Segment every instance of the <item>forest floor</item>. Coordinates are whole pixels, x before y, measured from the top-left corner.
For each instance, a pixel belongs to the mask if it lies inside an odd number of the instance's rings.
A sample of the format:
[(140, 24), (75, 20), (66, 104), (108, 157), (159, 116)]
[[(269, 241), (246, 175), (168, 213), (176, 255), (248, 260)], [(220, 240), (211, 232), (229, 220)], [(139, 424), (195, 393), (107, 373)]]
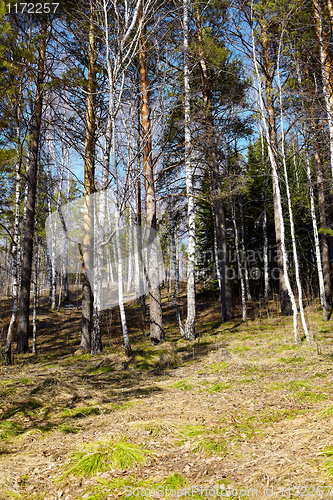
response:
[[(15, 357), (13, 366), (0, 365), (0, 499), (52, 499), (173, 498), (186, 494), (190, 498), (278, 499), (333, 498), (330, 488), (333, 484), (333, 366), (332, 321), (323, 323), (316, 303), (306, 307), (307, 320), (316, 338), (316, 347), (293, 346), (292, 318), (280, 317), (273, 302), (264, 308), (251, 310), (248, 324), (242, 324), (239, 318), (222, 326), (219, 320), (219, 302), (203, 292), (198, 296), (197, 340), (186, 344), (178, 334), (170, 301), (164, 295), (163, 304), (167, 340), (162, 346), (150, 346), (148, 330), (136, 305), (127, 307), (133, 355), (129, 360), (123, 353), (118, 311), (105, 316), (105, 352), (97, 356), (75, 354), (79, 346), (81, 310), (74, 308), (64, 308), (52, 314), (45, 303), (41, 303), (38, 316), (38, 357), (31, 354)], [(2, 353), (8, 320), (10, 301), (2, 300), (0, 323)], [(183, 311), (185, 299), (184, 292), (179, 301)]]

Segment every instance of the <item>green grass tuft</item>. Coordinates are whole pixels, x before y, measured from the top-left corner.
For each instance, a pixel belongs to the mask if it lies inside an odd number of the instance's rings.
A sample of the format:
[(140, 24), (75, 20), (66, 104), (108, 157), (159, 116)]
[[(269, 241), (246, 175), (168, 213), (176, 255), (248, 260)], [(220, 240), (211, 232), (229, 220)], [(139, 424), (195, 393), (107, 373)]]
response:
[(333, 416), (333, 405), (330, 406), (324, 410), (320, 411), (319, 414), (324, 417), (329, 417)]
[(168, 489), (180, 489), (187, 485), (188, 483), (187, 479), (179, 473), (178, 474), (177, 472), (172, 474), (161, 482), (162, 485), (168, 487)]
[[(97, 478), (98, 484), (93, 485), (88, 487), (82, 495), (87, 500), (104, 500), (107, 498), (125, 498), (129, 500), (147, 500), (147, 498), (161, 498), (161, 493), (164, 492), (163, 498), (174, 498), (174, 490), (180, 490), (189, 484), (186, 478), (179, 473), (174, 473), (169, 476), (164, 478), (158, 482), (153, 478), (149, 479), (143, 479), (133, 476), (131, 478), (127, 477), (114, 478), (110, 480), (102, 478)], [(192, 498), (199, 498), (196, 494)], [(158, 495), (155, 494), (159, 491)]]
[(189, 439), (208, 432), (208, 428), (203, 425), (198, 426), (190, 425), (185, 425), (180, 432), (180, 436), (184, 439)]
[(208, 390), (214, 392), (218, 392), (227, 389), (231, 387), (230, 384), (225, 383), (221, 383), (219, 384), (213, 384), (211, 387), (207, 388)]
[(239, 353), (246, 352), (251, 350), (251, 348), (246, 346), (240, 346), (238, 347), (234, 347), (233, 350), (232, 348), (233, 352)]
[(205, 387), (205, 388), (200, 390), (200, 392), (204, 391), (213, 392), (217, 392), (222, 391), (231, 387), (231, 385), (227, 383), (212, 384), (211, 382), (207, 381), (202, 381), (200, 385)]
[(211, 455), (215, 453), (220, 454), (225, 454), (226, 450), (225, 442), (221, 440), (220, 429), (216, 429), (210, 430), (203, 426), (186, 425), (180, 432), (181, 439), (175, 444), (183, 445), (189, 441), (191, 445), (191, 450), (194, 452), (203, 452), (207, 454), (207, 455)]
[(179, 381), (172, 385), (172, 387), (178, 389), (186, 391), (188, 390), (192, 390), (193, 388), (193, 386), (187, 382), (185, 381)]
[(307, 382), (300, 380), (296, 381), (292, 381), (289, 385), (290, 389), (294, 391), (297, 391), (301, 389), (311, 389), (311, 385)]
[(301, 391), (296, 393), (296, 395), (299, 400), (303, 400), (311, 402), (323, 401), (323, 400), (327, 399), (327, 396), (323, 395), (325, 394), (310, 392), (312, 391), (308, 391), (304, 390), (306, 391)]
[(59, 431), (65, 434), (76, 434), (80, 432), (81, 429), (82, 428), (69, 425), (63, 424), (59, 426)]
[(203, 452), (209, 455), (217, 454), (222, 455), (226, 453), (227, 449), (225, 442), (220, 440), (216, 437), (212, 439), (207, 437), (202, 438), (194, 441), (192, 448), (192, 451), (197, 452)]
[(86, 417), (92, 415), (100, 415), (101, 413), (100, 407), (92, 406), (90, 407), (80, 407), (74, 408), (72, 409), (68, 408), (63, 411), (61, 415), (62, 417), (66, 417), (81, 418)]
[(157, 353), (147, 348), (145, 351), (136, 352), (134, 355), (134, 362), (135, 368), (139, 369), (140, 370), (152, 370), (155, 366), (158, 358)]
[(260, 419), (262, 423), (273, 423), (278, 422), (285, 419), (289, 419), (291, 420), (295, 418), (299, 415), (306, 413), (306, 411), (305, 410), (293, 409), (278, 409), (273, 411), (265, 413)]
[(277, 353), (282, 352), (288, 350), (294, 350), (295, 348), (295, 346), (287, 345), (280, 345), (275, 348), (275, 352)]
[(34, 417), (36, 414), (38, 410), (38, 413), (43, 406), (38, 400), (33, 398), (30, 398), (26, 401), (18, 405), (13, 407), (5, 412), (2, 417), (4, 419), (10, 418), (18, 414), (25, 414), (23, 415), (30, 417)]
[(114, 370), (116, 369), (110, 366), (102, 366), (100, 367), (99, 367), (91, 369), (89, 373), (94, 374), (103, 374), (112, 372), (116, 371)]
[(226, 370), (228, 366), (228, 363), (226, 362), (222, 362), (218, 363), (214, 363), (205, 365), (205, 368), (211, 372), (214, 373), (218, 373), (218, 372)]
[(148, 450), (144, 449), (139, 446), (124, 440), (111, 440), (109, 441), (102, 441), (84, 446), (83, 449), (74, 452), (64, 468), (65, 471), (63, 477), (74, 475), (82, 477), (95, 475), (99, 472), (103, 472), (111, 468), (116, 467), (123, 470), (134, 465), (143, 463), (152, 452)]
[(23, 431), (23, 427), (18, 424), (14, 422), (10, 421), (2, 421), (4, 422), (0, 422), (0, 440), (7, 440), (16, 436), (22, 433)]
[(20, 384), (27, 385), (32, 385), (33, 383), (32, 379), (30, 378), (21, 378), (19, 381)]
[(328, 459), (323, 465), (324, 468), (328, 476), (333, 476), (333, 447), (330, 447), (324, 450), (319, 454), (328, 457)]
[(295, 357), (297, 356), (289, 358), (284, 358), (282, 357), (278, 359), (278, 361), (289, 364), (290, 363), (301, 363), (305, 360), (304, 359), (303, 357)]

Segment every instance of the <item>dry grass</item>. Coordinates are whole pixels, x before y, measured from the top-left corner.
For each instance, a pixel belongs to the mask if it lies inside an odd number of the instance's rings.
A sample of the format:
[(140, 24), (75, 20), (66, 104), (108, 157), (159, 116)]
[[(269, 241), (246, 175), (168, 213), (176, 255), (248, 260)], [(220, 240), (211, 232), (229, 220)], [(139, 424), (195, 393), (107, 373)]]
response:
[[(273, 303), (259, 312), (254, 310), (250, 321), (244, 326), (238, 319), (223, 326), (218, 322), (219, 304), (211, 300), (208, 307), (203, 298), (199, 300), (198, 340), (189, 344), (180, 339), (175, 324), (172, 308), (165, 298), (164, 303), (167, 341), (163, 346), (150, 347), (146, 327), (136, 306), (129, 308), (128, 317), (134, 355), (129, 361), (123, 353), (117, 312), (106, 318), (105, 352), (101, 356), (74, 355), (79, 343), (80, 310), (73, 310), (50, 314), (45, 304), (39, 309), (39, 356), (28, 355), (17, 357), (13, 366), (0, 365), (0, 449), (2, 466), (0, 470), (0, 499), (31, 499), (125, 498), (126, 488), (181, 487), (185, 485), (221, 486), (227, 489), (257, 488), (257, 498), (264, 498), (264, 488), (273, 488), (273, 499), (282, 500), (281, 487), (327, 487), (331, 484), (329, 456), (321, 453), (332, 448), (333, 407), (332, 326), (322, 322), (314, 305), (307, 307), (308, 321), (315, 334), (318, 348), (293, 347), (292, 319), (279, 317)], [(93, 476), (78, 474), (68, 477), (64, 474), (74, 452), (79, 456), (87, 448), (122, 438), (135, 447), (154, 451), (144, 463), (124, 466), (108, 464)], [(8, 314), (2, 314), (1, 327), (5, 332)], [(318, 490), (317, 498), (332, 498)], [(302, 498), (291, 488), (292, 498)], [(234, 494), (231, 498), (252, 498)]]

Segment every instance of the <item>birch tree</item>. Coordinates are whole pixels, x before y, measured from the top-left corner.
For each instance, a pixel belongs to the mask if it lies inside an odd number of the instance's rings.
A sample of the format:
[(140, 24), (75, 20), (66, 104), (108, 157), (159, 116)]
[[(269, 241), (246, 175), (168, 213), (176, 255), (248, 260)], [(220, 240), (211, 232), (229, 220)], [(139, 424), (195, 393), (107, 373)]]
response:
[[(277, 262), (279, 270), (279, 284), (281, 311), (282, 315), (289, 315), (293, 311), (292, 298), (290, 284), (287, 274), (287, 256), (285, 252), (282, 248), (284, 244), (284, 223), (279, 200), (280, 196), (278, 144), (276, 122), (275, 95), (273, 87), (274, 78), (276, 70), (276, 52), (272, 44), (271, 36), (267, 28), (267, 21), (265, 17), (265, 3), (260, 3), (258, 15), (255, 17), (253, 13), (253, 3), (251, 3), (250, 17), (249, 21), (252, 34), (252, 56), (258, 87), (261, 117), (265, 138), (267, 142), (270, 162), (272, 170), (274, 211), (275, 230), (277, 251)], [(258, 58), (257, 57), (257, 43), (260, 47), (262, 73), (264, 77), (264, 94), (262, 90), (262, 80), (260, 75)], [(260, 35), (256, 34), (254, 25), (257, 21), (257, 26), (260, 31)]]
[[(277, 159), (276, 155), (277, 151), (277, 142), (275, 124), (275, 114), (273, 106), (271, 81), (266, 81), (266, 96), (268, 119), (266, 116), (262, 88), (262, 84), (257, 59), (256, 46), (254, 30), (252, 4), (251, 6), (252, 51), (254, 68), (257, 82), (258, 95), (262, 124), (267, 143), (272, 172), (273, 190), (274, 208), (275, 226), (279, 264), (279, 269), (281, 304), (282, 312), (286, 313), (286, 302), (287, 296), (291, 303), (293, 314), (294, 336), (294, 340), (297, 345), (300, 341), (299, 338), (297, 318), (298, 314), (297, 307), (293, 291), (289, 280), (286, 244), (285, 239), (285, 227), (282, 207), (281, 192), (279, 181)], [(263, 39), (263, 44), (266, 73), (269, 71), (270, 63), (268, 53), (268, 42), (265, 21), (261, 17), (261, 27), (264, 31), (262, 35)]]
[(19, 244), (20, 236), (19, 232), (20, 224), (20, 206), (21, 184), (22, 147), (21, 138), (21, 104), (19, 99), (16, 106), (16, 148), (15, 171), (15, 201), (14, 224), (12, 251), (12, 287), (13, 307), (7, 334), (5, 350), (6, 363), (11, 365), (11, 350), (14, 325), (17, 317), (19, 288), (19, 269), (20, 263)]
[(304, 140), (306, 171), (309, 192), (310, 204), (311, 219), (314, 237), (315, 253), (319, 285), (319, 293), (322, 309), (323, 321), (328, 321), (328, 305), (326, 302), (326, 297), (324, 279), (323, 271), (320, 248), (320, 242), (318, 230), (317, 218), (312, 177), (310, 161), (308, 138), (308, 128), (306, 116), (307, 116), (304, 101), (303, 94), (304, 94), (301, 75), (300, 72), (299, 64), (296, 63), (296, 68), (298, 84), (301, 92), (301, 104), (302, 114), (304, 118), (302, 122), (302, 129)]
[(184, 332), (184, 337), (189, 340), (195, 339), (195, 315), (196, 311), (195, 300), (195, 254), (196, 250), (195, 241), (195, 210), (194, 187), (194, 170), (191, 158), (191, 135), (190, 122), (191, 118), (190, 105), (190, 85), (189, 62), (189, 31), (188, 8), (188, 0), (183, 0), (183, 20), (184, 42), (184, 117), (185, 139), (185, 164), (186, 184), (187, 206), (188, 230), (188, 256), (187, 279), (187, 317)]
[[(302, 325), (307, 342), (309, 345), (313, 345), (314, 342), (312, 333), (308, 329), (305, 318), (303, 303), (303, 293), (300, 278), (298, 255), (297, 251), (295, 231), (294, 221), (292, 207), (286, 159), (285, 150), (284, 116), (283, 112), (282, 89), (280, 75), (280, 61), (282, 45), (283, 43), (284, 30), (283, 28), (280, 39), (277, 62), (277, 78), (279, 94), (280, 114), (281, 147), (281, 152), (284, 176), (287, 198), (290, 225), (292, 244), (296, 283), (298, 292), (298, 297), (299, 307)], [(297, 343), (297, 338), (294, 339)]]

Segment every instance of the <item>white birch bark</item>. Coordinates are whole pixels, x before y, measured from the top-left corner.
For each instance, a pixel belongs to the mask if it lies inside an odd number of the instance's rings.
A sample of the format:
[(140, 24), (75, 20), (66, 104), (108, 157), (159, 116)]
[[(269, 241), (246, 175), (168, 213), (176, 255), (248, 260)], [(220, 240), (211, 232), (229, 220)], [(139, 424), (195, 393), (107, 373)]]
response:
[[(305, 142), (305, 150), (306, 170), (309, 189), (310, 201), (310, 209), (314, 238), (316, 262), (318, 275), (320, 299), (322, 307), (322, 311), (323, 321), (328, 321), (328, 310), (326, 302), (325, 289), (320, 248), (320, 241), (319, 237), (317, 219), (314, 198), (314, 194), (312, 181), (309, 155), (307, 141), (308, 134), (306, 120), (304, 120), (302, 128)], [(299, 87), (302, 92), (302, 82), (298, 63), (296, 66)], [(306, 117), (304, 102), (302, 97), (301, 101), (303, 117)]]
[(283, 35), (282, 34), (279, 46), (277, 69), (277, 79), (279, 92), (280, 112), (281, 143), (281, 151), (283, 167), (287, 198), (292, 244), (293, 254), (295, 269), (295, 275), (298, 293), (298, 300), (302, 325), (305, 336), (308, 344), (313, 346), (313, 335), (308, 329), (305, 318), (303, 304), (303, 295), (301, 281), (300, 282), (299, 266), (297, 249), (294, 223), (288, 175), (285, 153), (285, 145), (284, 122), (283, 111), (282, 90), (280, 76), (280, 61), (281, 47), (283, 39)]
[(323, 320), (328, 322), (328, 312), (326, 304), (325, 291), (321, 258), (320, 247), (320, 241), (319, 237), (317, 219), (315, 206), (313, 186), (312, 183), (310, 163), (307, 147), (305, 152), (306, 158), (306, 167), (310, 198), (310, 202), (311, 218), (314, 236), (315, 250), (317, 268), (319, 284), (320, 299), (322, 307)]
[[(56, 285), (57, 281), (56, 262), (55, 263), (56, 255), (56, 238), (55, 229), (51, 223), (50, 232), (49, 264), (50, 293), (49, 299), (51, 310), (55, 311), (56, 307)], [(48, 215), (50, 216), (52, 212), (52, 161), (51, 163), (52, 155), (51, 150), (52, 138), (49, 130), (48, 129), (46, 138), (47, 140), (47, 199)], [(55, 158), (53, 156), (53, 163), (54, 161), (56, 166)], [(48, 127), (50, 126), (48, 123)]]
[(12, 339), (15, 321), (16, 321), (18, 308), (19, 278), (20, 256), (19, 248), (18, 250), (20, 236), (19, 232), (20, 222), (20, 196), (21, 174), (21, 163), (22, 159), (21, 150), (20, 115), (20, 109), (18, 104), (17, 110), (16, 125), (16, 153), (15, 176), (15, 204), (14, 225), (14, 229), (12, 249), (12, 284), (13, 306), (12, 313), (8, 329), (6, 341), (5, 352), (6, 363), (11, 365), (11, 353)]
[[(102, 283), (106, 277), (102, 276), (103, 249), (102, 244), (105, 234), (104, 228), (111, 226), (106, 224), (107, 220), (107, 213), (108, 201), (106, 187), (107, 189), (109, 170), (110, 149), (111, 143), (107, 136), (105, 142), (105, 147), (102, 162), (102, 174), (101, 187), (102, 191), (99, 199), (100, 203), (97, 207), (95, 202), (94, 213), (95, 226), (94, 237), (94, 245), (95, 249), (94, 254), (94, 269), (93, 292), (94, 296), (93, 313), (93, 326), (91, 348), (91, 353), (96, 354), (102, 351), (103, 348), (101, 336), (101, 323), (102, 319), (101, 310), (101, 305)], [(108, 117), (106, 136), (111, 132), (111, 122)], [(112, 273), (112, 265), (111, 270)]]
[(267, 303), (270, 289), (269, 276), (268, 255), (268, 247), (267, 226), (267, 210), (265, 205), (263, 216), (263, 234), (264, 242), (263, 246), (264, 274), (264, 298)]
[[(263, 185), (263, 193), (262, 195), (264, 207), (263, 218), (263, 251), (264, 273), (264, 300), (267, 302), (270, 290), (269, 275), (268, 249), (267, 223), (267, 212), (266, 203), (267, 189), (266, 178), (264, 178)], [(265, 163), (264, 140), (262, 129), (260, 126), (261, 152), (262, 150), (262, 164), (264, 167)]]
[[(214, 235), (213, 233), (214, 241), (214, 255), (215, 261), (216, 273), (218, 281), (219, 289), (221, 293), (222, 285), (222, 280), (220, 266), (219, 267), (218, 250), (217, 244), (216, 229), (215, 224), (213, 224), (213, 229)], [(214, 218), (214, 213), (213, 216)]]
[[(123, 259), (121, 249), (120, 236), (120, 198), (119, 193), (117, 164), (116, 151), (115, 117), (114, 111), (112, 114), (112, 156), (113, 170), (112, 168), (115, 184), (115, 196), (116, 200), (115, 207), (115, 225), (116, 237), (117, 257), (118, 279), (118, 298), (121, 322), (124, 341), (125, 351), (128, 356), (130, 356), (132, 352), (129, 339), (127, 325), (124, 303), (123, 290)], [(113, 102), (113, 93), (109, 96)]]
[(187, 317), (184, 332), (184, 337), (190, 341), (195, 338), (195, 318), (196, 314), (195, 295), (195, 208), (193, 179), (194, 171), (191, 160), (191, 141), (190, 118), (190, 78), (188, 57), (189, 45), (189, 31), (188, 8), (188, 0), (183, 0), (183, 19), (184, 41), (184, 114), (185, 142), (185, 164), (186, 186), (187, 201), (188, 205), (187, 209), (188, 223), (188, 253), (187, 276)]
[(252, 300), (249, 283), (249, 277), (247, 260), (246, 256), (245, 243), (244, 225), (243, 210), (242, 199), (240, 195), (239, 200), (240, 213), (241, 229), (241, 263), (244, 263), (244, 276), (246, 292), (246, 297), (248, 301)]
[(38, 219), (39, 197), (40, 196), (39, 189), (39, 165), (37, 168), (37, 175), (36, 198), (36, 214), (34, 220), (34, 243), (33, 266), (33, 272), (34, 276), (33, 287), (33, 311), (32, 320), (33, 334), (32, 353), (37, 355), (37, 313), (38, 291), (38, 261), (39, 257), (38, 240), (38, 230), (37, 232), (38, 224)]
[[(52, 243), (51, 250), (52, 274), (52, 298), (51, 309), (54, 310), (56, 309), (56, 299), (57, 277), (61, 275), (63, 267), (63, 256), (61, 256), (61, 262), (58, 268), (58, 273), (56, 270), (56, 240), (57, 236), (55, 227), (50, 227), (51, 235), (51, 239)], [(65, 159), (64, 148), (62, 148), (60, 171), (57, 196), (56, 203), (56, 210), (59, 212), (61, 204), (61, 196), (63, 185), (64, 177)], [(55, 171), (57, 171), (57, 160), (55, 148), (54, 144), (54, 140), (49, 133), (48, 138), (48, 148), (51, 155)], [(52, 178), (51, 167), (51, 162), (48, 163), (48, 169), (49, 187), (51, 190), (51, 182)], [(49, 196), (48, 203), (49, 215), (51, 212), (51, 202), (52, 196), (50, 191)]]
[(176, 244), (175, 231), (175, 222), (171, 206), (171, 200), (169, 195), (168, 200), (168, 210), (170, 222), (170, 232), (172, 252), (172, 257), (174, 272), (175, 281), (175, 285), (173, 297), (173, 304), (175, 311), (178, 327), (183, 338), (185, 335), (184, 329), (183, 329), (178, 307), (177, 300), (179, 285), (179, 270), (177, 260)]
[[(69, 260), (68, 251), (68, 240), (66, 237), (64, 243), (63, 267), (63, 283), (64, 297), (63, 297), (65, 301), (69, 300), (69, 287), (68, 264)], [(66, 146), (62, 136), (62, 153), (65, 159), (65, 164), (67, 173), (66, 184), (66, 203), (70, 202), (69, 201), (70, 195), (70, 187), (71, 183), (70, 174), (70, 165), (71, 161), (69, 148)]]
[[(223, 318), (223, 307), (221, 298), (222, 296), (222, 275), (219, 260), (216, 229), (216, 225), (214, 222), (213, 227), (214, 248), (215, 268), (218, 281), (218, 282), (220, 294), (221, 314)], [(213, 219), (215, 222), (215, 218), (214, 207), (212, 204), (212, 211)]]
[(37, 312), (38, 290), (38, 268), (39, 250), (38, 245), (37, 222), (37, 217), (39, 201), (39, 197), (38, 180), (37, 182), (37, 195), (36, 208), (35, 229), (34, 233), (35, 243), (34, 247), (33, 268), (34, 272), (33, 293), (33, 309), (32, 322), (33, 332), (32, 353), (37, 355)]
[(127, 291), (129, 294), (131, 287), (131, 286), (133, 279), (133, 267), (132, 263), (133, 259), (133, 240), (132, 236), (133, 220), (131, 206), (130, 208), (129, 221), (128, 242), (128, 256), (127, 277)]
[(5, 290), (5, 294), (6, 298), (7, 299), (10, 292), (12, 279), (8, 277), (10, 276), (12, 271), (10, 261), (8, 244), (8, 240), (6, 238), (5, 243), (4, 257), (3, 274), (3, 286)]
[(128, 356), (130, 356), (132, 352), (129, 339), (127, 325), (125, 309), (124, 305), (123, 286), (123, 262), (121, 249), (120, 236), (120, 213), (117, 205), (115, 212), (116, 234), (117, 257), (118, 271), (118, 297), (120, 313), (122, 329), (124, 341), (125, 351)]
[(141, 293), (140, 291), (141, 289), (140, 273), (142, 269), (142, 259), (139, 263), (140, 258), (139, 257), (139, 240), (138, 242), (139, 236), (141, 239), (141, 234), (138, 228), (139, 227), (136, 222), (135, 220), (134, 235), (134, 242), (133, 240), (134, 246), (134, 267), (135, 271), (134, 275), (135, 285), (135, 292), (137, 300), (138, 300)]

